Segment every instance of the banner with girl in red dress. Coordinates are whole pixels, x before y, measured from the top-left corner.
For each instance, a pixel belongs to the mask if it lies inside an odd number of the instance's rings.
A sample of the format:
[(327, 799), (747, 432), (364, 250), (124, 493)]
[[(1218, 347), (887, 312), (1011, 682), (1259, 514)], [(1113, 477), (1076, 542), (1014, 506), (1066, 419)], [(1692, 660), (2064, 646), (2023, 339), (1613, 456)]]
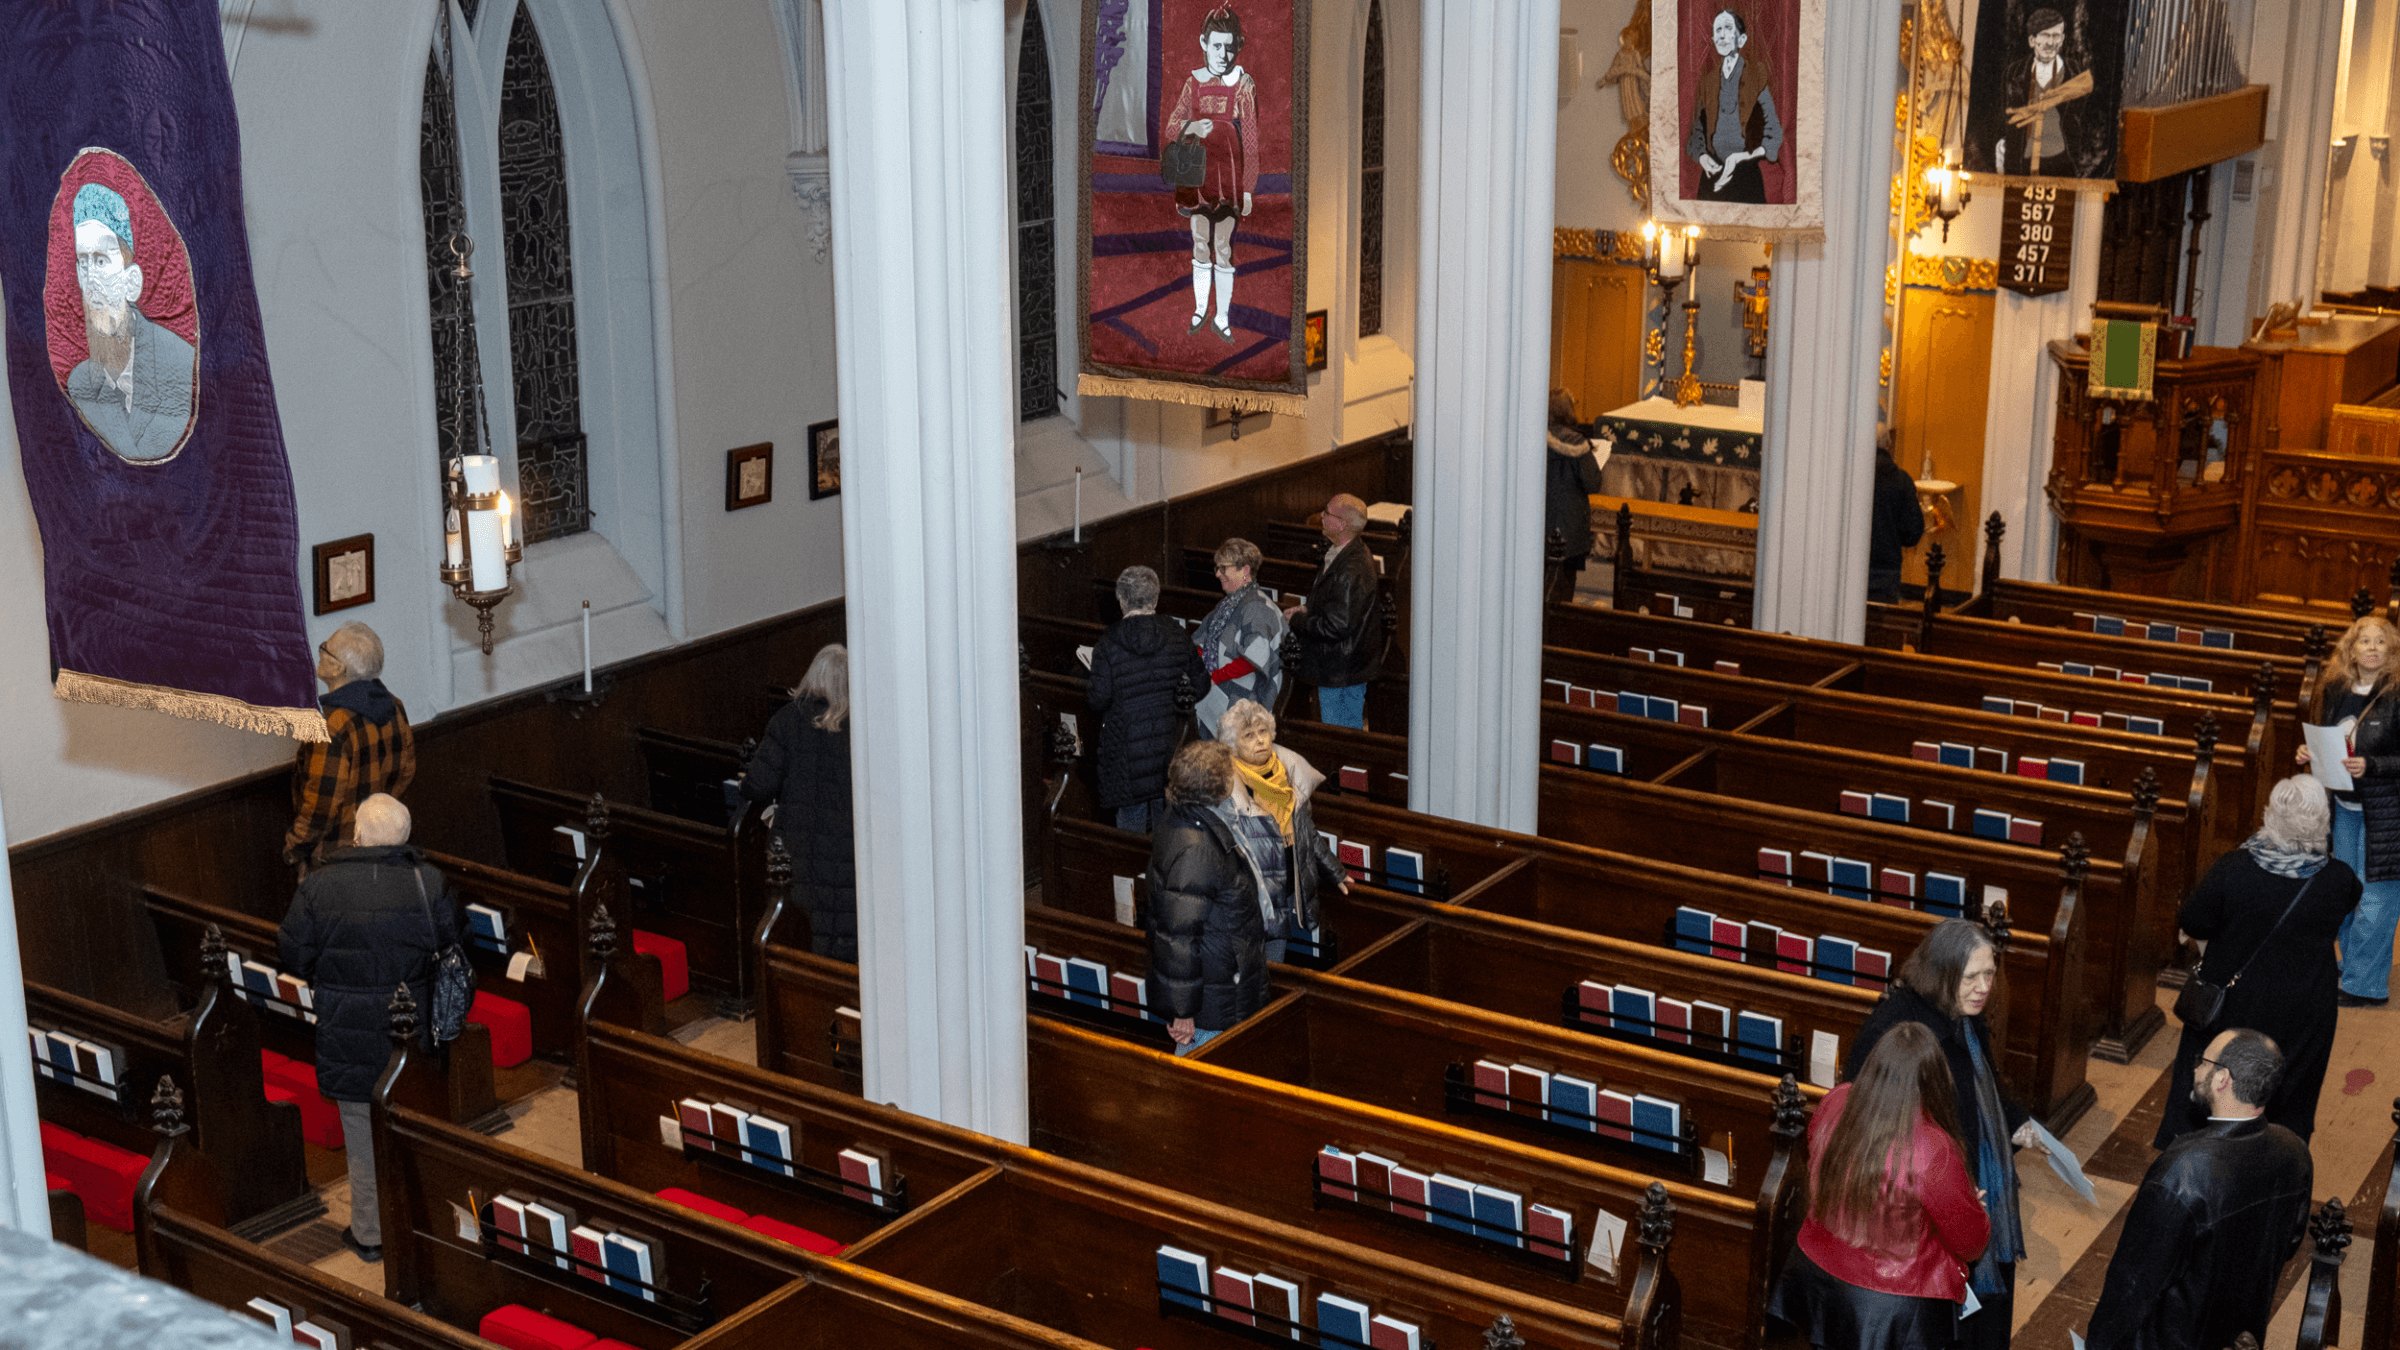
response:
[(1307, 0), (1093, 0), (1084, 13), (1079, 267), (1082, 308), (1079, 391), (1251, 411), (1302, 412), (1306, 390), (1302, 331), (1305, 317)]

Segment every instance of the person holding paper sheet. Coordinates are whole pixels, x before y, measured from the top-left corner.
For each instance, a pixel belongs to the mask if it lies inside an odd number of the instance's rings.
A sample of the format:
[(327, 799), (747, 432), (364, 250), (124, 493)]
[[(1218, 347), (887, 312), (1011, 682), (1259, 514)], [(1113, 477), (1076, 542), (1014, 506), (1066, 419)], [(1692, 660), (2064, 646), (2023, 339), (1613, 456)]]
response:
[(1150, 938), (1150, 1010), (1166, 1020), (1179, 1055), (1195, 1048), (1264, 1007), (1267, 995), (1264, 900), (1235, 832), (1231, 799), (1236, 787), (1233, 751), (1213, 739), (1183, 745), (1169, 766), (1166, 789), (1169, 812), (1152, 837), (1146, 913), (1141, 916)]
[(847, 651), (842, 644), (830, 644), (819, 650), (789, 702), (775, 713), (745, 769), (740, 790), (750, 801), (774, 803), (774, 823), (786, 846), (792, 868), (792, 896), (808, 915), (813, 954), (847, 962), (857, 961), (856, 873), (850, 744)]
[(1101, 720), (1097, 745), (1098, 805), (1119, 829), (1148, 834), (1163, 815), (1165, 771), (1178, 742), (1177, 679), (1185, 680), (1195, 698), (1209, 686), (1208, 673), (1179, 621), (1155, 613), (1161, 582), (1153, 569), (1136, 565), (1123, 570), (1114, 587), (1123, 618), (1103, 632), (1091, 649), (1086, 701)]
[(2286, 1066), (2266, 1116), (2309, 1140), (2335, 1037), (2340, 970), (2333, 944), (2358, 904), (2362, 886), (2348, 864), (2327, 858), (2328, 798), (2324, 785), (2305, 773), (2275, 784), (2259, 832), (2213, 865), (2180, 909), (2179, 927), (2204, 947), (2198, 978), (2228, 988), (2215, 1026), (2183, 1026), (2155, 1147), (2165, 1149), (2178, 1137), (2205, 1124), (2203, 1103), (2192, 1102), (2196, 1068), (2213, 1033), (2226, 1026), (2246, 1026), (2276, 1040)]
[(1819, 1350), (1913, 1350), (1958, 1344), (1961, 1305), (1967, 1295), (1966, 1264), (1981, 1256), (1991, 1236), (1991, 1222), (1971, 1175), (1954, 1112), (1955, 1087), (1934, 1033), (1917, 1023), (1903, 1023), (1881, 1038), (1852, 1081), (1838, 1086), (1820, 1103), (1809, 1126), (1809, 1211), (1769, 1309), (1770, 1317), (1795, 1327)]
[(2273, 1041), (2253, 1030), (2235, 1027), (2214, 1036), (2200, 1062), (2206, 1070), (2189, 1094), (2203, 1105), (2207, 1123), (2173, 1142), (2151, 1166), (2134, 1198), (2088, 1327), (2086, 1350), (2217, 1350), (2244, 1334), (2264, 1338), (2281, 1272), (2302, 1241), (2311, 1209), (2313, 1166), (2307, 1145), (2289, 1131), (2262, 1118), (2283, 1062)]
[[(2342, 766), (2356, 782), (2352, 789), (2335, 791), (2330, 851), (2364, 882), (2361, 897), (2339, 934), (2342, 953), (2339, 1005), (2345, 1007), (2383, 1006), (2388, 1000), (2395, 924), (2400, 924), (2400, 726), (2395, 723), (2390, 674), (2395, 656), (2400, 654), (2400, 632), (2381, 617), (2371, 615), (2357, 620), (2343, 635), (2321, 677), (2317, 725), (2345, 728), (2351, 753)], [(2297, 757), (2304, 766), (2312, 761), (2304, 744)]]
[(1269, 962), (1283, 962), (1289, 938), (1307, 938), (1318, 925), (1318, 897), (1327, 886), (1348, 892), (1348, 875), (1313, 824), (1309, 800), (1324, 777), (1296, 752), (1274, 742), (1276, 721), (1268, 710), (1246, 700), (1231, 706), (1220, 724), (1219, 738), (1234, 751), (1235, 786), (1230, 796), (1229, 822), (1255, 875), (1267, 918), (1265, 955)]
[(1997, 985), (1997, 951), (1986, 929), (1962, 918), (1939, 923), (1910, 954), (1853, 1041), (1843, 1075), (1855, 1081), (1880, 1042), (1899, 1027), (1915, 1023), (1933, 1035), (1950, 1067), (1959, 1140), (1993, 1223), (1990, 1244), (1972, 1266), (1969, 1280), (1981, 1308), (1961, 1321), (1962, 1345), (1980, 1350), (2000, 1350), (2010, 1344), (2015, 1266), (2024, 1249), (2014, 1149), (2039, 1145), (2028, 1113), (2005, 1095), (1995, 1074), (1997, 1060), (1984, 1014)]

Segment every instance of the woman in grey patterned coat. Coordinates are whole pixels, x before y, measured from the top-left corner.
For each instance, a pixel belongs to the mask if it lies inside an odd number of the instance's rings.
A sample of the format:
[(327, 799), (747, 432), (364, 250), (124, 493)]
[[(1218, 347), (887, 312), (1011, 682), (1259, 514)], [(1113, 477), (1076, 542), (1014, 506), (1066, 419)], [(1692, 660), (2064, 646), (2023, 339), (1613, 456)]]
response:
[(1286, 632), (1286, 620), (1276, 605), (1256, 584), (1256, 570), (1264, 558), (1255, 544), (1237, 537), (1226, 540), (1215, 553), (1216, 576), (1226, 595), (1203, 621), (1195, 641), (1212, 682), (1194, 710), (1204, 736), (1215, 739), (1220, 718), (1234, 703), (1246, 699), (1270, 709), (1276, 705), (1282, 678), (1280, 649)]

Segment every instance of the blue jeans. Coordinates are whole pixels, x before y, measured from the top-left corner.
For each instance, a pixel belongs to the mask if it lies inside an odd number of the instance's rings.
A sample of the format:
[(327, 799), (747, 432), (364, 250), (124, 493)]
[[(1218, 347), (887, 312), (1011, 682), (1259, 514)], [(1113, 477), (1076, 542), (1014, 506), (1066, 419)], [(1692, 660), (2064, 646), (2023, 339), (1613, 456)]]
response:
[[(2400, 922), (2400, 879), (2366, 883), (2358, 907), (2345, 919), (2340, 932), (2342, 990), (2358, 997), (2379, 999), (2388, 998), (2396, 922)], [(2334, 804), (2331, 849), (2333, 856), (2347, 863), (2363, 879), (2366, 874), (2363, 811), (2346, 809), (2338, 802)]]
[(1144, 834), (1153, 833), (1157, 819), (1163, 814), (1164, 798), (1154, 798), (1147, 801), (1134, 803), (1117, 808), (1115, 814), (1115, 825), (1118, 830)]
[(1364, 709), (1367, 684), (1361, 683), (1356, 685), (1341, 687), (1320, 686), (1318, 690), (1320, 717), (1325, 724), (1364, 729)]

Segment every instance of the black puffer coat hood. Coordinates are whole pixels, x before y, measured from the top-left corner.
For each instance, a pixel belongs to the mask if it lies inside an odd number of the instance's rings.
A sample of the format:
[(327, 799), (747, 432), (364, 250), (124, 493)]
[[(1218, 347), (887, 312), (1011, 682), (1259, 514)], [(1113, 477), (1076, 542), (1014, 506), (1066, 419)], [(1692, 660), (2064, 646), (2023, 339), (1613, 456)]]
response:
[(1207, 808), (1178, 804), (1154, 835), (1147, 887), (1151, 958), (1148, 994), (1152, 1011), (1169, 1020), (1191, 1016), (1200, 1030), (1225, 1030), (1264, 1007), (1267, 991), (1264, 922), (1251, 869), (1228, 825)]

